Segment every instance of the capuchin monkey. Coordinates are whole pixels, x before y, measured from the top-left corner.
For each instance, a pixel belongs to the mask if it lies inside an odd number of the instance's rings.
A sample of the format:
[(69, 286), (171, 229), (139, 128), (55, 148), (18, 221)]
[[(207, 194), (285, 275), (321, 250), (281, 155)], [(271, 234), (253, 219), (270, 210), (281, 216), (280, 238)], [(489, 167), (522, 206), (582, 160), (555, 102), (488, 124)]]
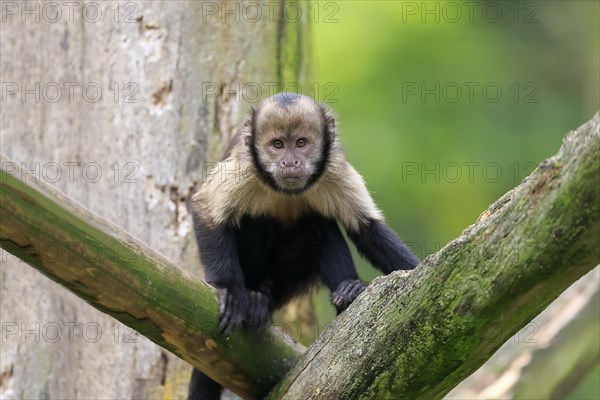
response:
[[(279, 93), (264, 100), (257, 109), (253, 108), (240, 131), (233, 137), (222, 160), (221, 169), (229, 173), (210, 175), (193, 197), (192, 206), (194, 227), (207, 282), (217, 288), (220, 305), (219, 330), (224, 335), (230, 335), (236, 328), (259, 329), (270, 325), (273, 311), (283, 306), (293, 298), (307, 292), (319, 279), (330, 289), (332, 301), (340, 314), (368, 285), (360, 281), (347, 244), (338, 225), (342, 226), (361, 254), (374, 266), (386, 274), (399, 269), (408, 270), (415, 268), (419, 260), (387, 225), (369, 193), (362, 178), (346, 160), (337, 135), (334, 115), (330, 109), (309, 97), (292, 93)], [(221, 386), (195, 369), (190, 386), (189, 400), (220, 398)], [(242, 172), (237, 176), (230, 174), (236, 170)]]

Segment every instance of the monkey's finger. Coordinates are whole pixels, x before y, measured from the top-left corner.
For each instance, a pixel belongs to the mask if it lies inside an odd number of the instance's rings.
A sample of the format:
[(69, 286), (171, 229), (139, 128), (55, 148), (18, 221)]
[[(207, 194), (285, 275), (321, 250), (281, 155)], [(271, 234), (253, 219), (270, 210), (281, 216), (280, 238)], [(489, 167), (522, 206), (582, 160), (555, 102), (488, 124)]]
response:
[(230, 327), (231, 331), (232, 331), (243, 323), (245, 319), (244, 310), (242, 305), (238, 300), (237, 298), (234, 298), (232, 310), (231, 309), (232, 316), (230, 324)]
[(336, 292), (332, 294), (332, 303), (337, 306), (341, 306), (343, 301), (343, 296), (338, 292)]
[(227, 304), (229, 292), (227, 289), (223, 288), (224, 289), (217, 289), (217, 291), (219, 299), (219, 314), (220, 318), (224, 315), (225, 311), (227, 308)]
[(352, 290), (353, 286), (353, 282), (347, 282), (341, 291), (340, 296), (344, 297), (345, 298), (349, 295)]
[(350, 291), (354, 292), (358, 290), (359, 291), (360, 291), (364, 290), (367, 286), (368, 285), (359, 280), (355, 280), (351, 286), (352, 290)]
[(234, 308), (230, 308), (226, 313), (223, 318), (220, 325), (220, 329), (221, 333), (225, 336), (230, 336), (237, 327), (241, 324), (242, 320), (239, 311)]
[(340, 283), (340, 284), (337, 291), (338, 292), (343, 295), (344, 295), (353, 284), (356, 281), (352, 280), (347, 280)]
[(353, 301), (365, 290), (366, 286), (362, 282), (358, 282), (357, 284), (352, 285), (348, 294), (348, 296), (350, 300), (351, 303)]
[(227, 336), (232, 332), (230, 327), (232, 315), (231, 310), (231, 296), (227, 296), (226, 299), (225, 306), (221, 315), (219, 328), (221, 333), (226, 336)]
[(222, 335), (227, 324), (227, 312), (228, 304), (227, 306), (228, 300), (228, 293), (227, 289), (218, 289), (219, 301), (219, 331)]
[(345, 297), (341, 295), (338, 295), (332, 298), (332, 303), (337, 306), (339, 307), (343, 305), (345, 301)]
[(340, 310), (344, 309), (356, 299), (362, 292), (367, 286), (365, 283), (359, 280), (348, 280), (343, 282), (339, 285), (337, 290), (332, 294), (332, 301), (335, 306)]
[(351, 285), (350, 284), (351, 281), (343, 281), (343, 282), (339, 284), (337, 290), (333, 293), (332, 294), (332, 301), (335, 305), (339, 307), (343, 305), (347, 296), (347, 294)]
[(259, 291), (250, 291), (249, 302), (249, 307), (247, 307), (248, 316), (244, 324), (250, 330), (257, 330), (268, 326), (271, 322), (271, 311), (269, 305), (269, 296)]
[(234, 305), (235, 298), (230, 291), (226, 289), (219, 289), (222, 294), (222, 299), (220, 307), (220, 320), (219, 329), (220, 333), (228, 337), (232, 332), (235, 326), (232, 326), (232, 321)]
[(366, 284), (365, 284), (359, 280), (354, 280), (349, 282), (346, 286), (343, 291), (343, 295), (346, 297), (350, 297), (354, 296), (354, 299), (361, 292), (366, 288)]
[(222, 335), (227, 336), (231, 333), (230, 322), (231, 318), (231, 314), (227, 311), (222, 317), (220, 321), (219, 327), (219, 331)]

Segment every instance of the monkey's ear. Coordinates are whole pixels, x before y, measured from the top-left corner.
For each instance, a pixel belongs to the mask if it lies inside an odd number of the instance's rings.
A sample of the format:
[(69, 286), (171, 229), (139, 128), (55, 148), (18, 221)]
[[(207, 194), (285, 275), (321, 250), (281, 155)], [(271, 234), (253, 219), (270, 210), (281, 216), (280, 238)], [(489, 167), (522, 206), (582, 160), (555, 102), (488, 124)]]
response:
[(335, 115), (329, 106), (325, 103), (321, 103), (320, 106), (325, 124), (326, 129), (331, 138), (334, 138), (336, 135), (336, 126)]
[(257, 109), (253, 106), (251, 106), (251, 110), (244, 123), (244, 128), (245, 134), (243, 135), (244, 139), (244, 145), (250, 145), (252, 141), (252, 136), (255, 130), (255, 122), (257, 113)]
[(257, 109), (253, 106), (251, 106), (251, 109), (244, 123), (244, 125), (250, 128), (253, 128), (254, 126), (255, 119), (257, 114)]

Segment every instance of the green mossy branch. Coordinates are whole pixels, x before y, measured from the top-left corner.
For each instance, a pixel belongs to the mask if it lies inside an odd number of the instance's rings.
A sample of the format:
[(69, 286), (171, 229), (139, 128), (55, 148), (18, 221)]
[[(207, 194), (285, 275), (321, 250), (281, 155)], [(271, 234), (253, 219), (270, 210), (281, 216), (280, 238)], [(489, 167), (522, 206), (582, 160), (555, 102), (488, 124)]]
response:
[(412, 273), (397, 273), (377, 279), (322, 335), (270, 395), (270, 399), (305, 399), (440, 398), (478, 368), (508, 339), (538, 314), (564, 290), (600, 262), (600, 118), (597, 114), (594, 119), (566, 137), (558, 154), (542, 163), (522, 184), (502, 197), (480, 216), (479, 220), (436, 254), (429, 257)]
[(101, 219), (23, 170), (16, 164), (2, 156), (0, 183), (0, 246), (20, 258), (92, 305), (122, 322), (211, 376), (245, 398), (262, 398), (291, 366), (304, 350), (276, 329), (251, 336), (238, 333), (226, 340), (219, 335), (217, 330), (218, 304), (214, 289), (188, 272), (180, 268), (108, 222)]

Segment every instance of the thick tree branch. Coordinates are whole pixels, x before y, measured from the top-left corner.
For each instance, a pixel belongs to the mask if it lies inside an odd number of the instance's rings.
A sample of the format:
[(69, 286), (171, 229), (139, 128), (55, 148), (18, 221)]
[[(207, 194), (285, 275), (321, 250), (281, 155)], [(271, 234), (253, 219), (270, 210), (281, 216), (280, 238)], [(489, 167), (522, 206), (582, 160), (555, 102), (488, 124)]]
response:
[[(600, 322), (597, 317), (600, 313), (600, 265), (591, 271), (562, 293), (554, 302), (510, 339), (480, 368), (451, 391), (445, 398), (449, 400), (480, 399), (540, 399), (575, 398), (589, 383), (598, 382), (598, 371), (593, 369), (600, 363)], [(598, 394), (588, 393), (587, 398), (600, 398), (600, 387), (596, 387)], [(526, 394), (521, 388), (527, 388)]]
[(226, 340), (219, 335), (217, 327), (218, 305), (214, 289), (106, 221), (101, 219), (23, 170), (16, 164), (2, 156), (0, 183), (0, 243), (3, 248), (22, 259), (100, 310), (112, 316), (198, 368), (245, 398), (262, 398), (290, 367), (305, 349), (275, 330), (249, 336), (239, 333)]
[(479, 220), (436, 254), (427, 258), (413, 273), (397, 273), (377, 279), (322, 335), (270, 395), (271, 399), (320, 398), (324, 399), (391, 398), (440, 398), (478, 368), (510, 337), (539, 313), (566, 288), (600, 262), (600, 136), (599, 131), (600, 119), (597, 114), (594, 119), (566, 137), (559, 153), (541, 164), (522, 184), (505, 195), (480, 216)]

